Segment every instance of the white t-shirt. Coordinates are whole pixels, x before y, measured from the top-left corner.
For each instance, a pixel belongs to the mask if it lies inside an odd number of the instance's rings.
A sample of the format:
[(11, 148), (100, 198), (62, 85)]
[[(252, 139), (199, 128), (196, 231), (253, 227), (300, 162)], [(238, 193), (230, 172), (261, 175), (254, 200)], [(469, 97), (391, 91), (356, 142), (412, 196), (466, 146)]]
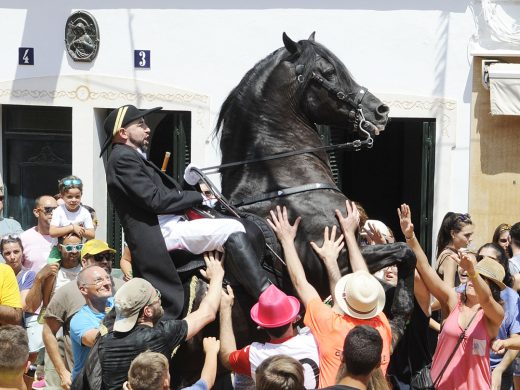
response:
[(319, 356), (316, 342), (309, 328), (305, 327), (299, 331), (299, 334), (281, 343), (277, 344), (268, 342), (266, 344), (255, 342), (250, 345), (249, 356), (252, 377), (255, 379), (255, 373), (258, 366), (266, 359), (272, 356), (282, 354), (288, 355), (301, 362), (304, 368), (304, 385), (306, 389), (314, 389), (318, 388), (319, 365)]
[(36, 230), (35, 226), (21, 233), (20, 238), (24, 247), (23, 256), (23, 263), (24, 267), (28, 268), (37, 273), (47, 264), (47, 259), (51, 250), (57, 243), (57, 238), (53, 238), (49, 235), (43, 235)]
[(56, 278), (55, 291), (55, 292), (60, 288), (67, 284), (68, 282), (77, 280), (77, 276), (82, 269), (81, 265), (75, 266), (77, 267), (67, 269), (62, 267), (58, 270)]
[(72, 212), (68, 210), (64, 204), (58, 206), (53, 212), (51, 222), (50, 224), (53, 226), (62, 227), (67, 226), (72, 224), (76, 224), (82, 226), (86, 229), (93, 229), (94, 227), (92, 219), (90, 214), (87, 209), (81, 206), (76, 211)]

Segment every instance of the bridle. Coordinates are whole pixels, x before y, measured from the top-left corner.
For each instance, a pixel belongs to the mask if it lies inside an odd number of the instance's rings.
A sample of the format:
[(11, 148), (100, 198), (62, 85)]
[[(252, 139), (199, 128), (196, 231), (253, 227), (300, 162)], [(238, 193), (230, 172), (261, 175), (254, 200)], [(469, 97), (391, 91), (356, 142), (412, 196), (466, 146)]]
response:
[[(368, 91), (366, 87), (362, 87), (355, 93), (347, 93), (338, 87), (335, 87), (320, 75), (313, 71), (312, 70), (310, 77), (310, 81), (315, 81), (318, 85), (324, 89), (334, 98), (340, 102), (347, 104), (350, 108), (347, 118), (353, 123), (354, 130), (357, 128), (358, 132), (365, 136), (366, 138), (357, 140), (359, 145), (357, 150), (364, 148), (372, 148), (373, 144), (373, 139), (368, 131), (365, 130), (365, 125), (369, 124), (373, 126), (370, 122), (366, 120), (363, 111), (361, 104), (365, 96)], [(305, 78), (303, 75), (305, 66), (301, 64), (295, 67), (296, 77), (297, 80), (300, 85), (306, 85)], [(355, 94), (354, 98), (350, 97)]]

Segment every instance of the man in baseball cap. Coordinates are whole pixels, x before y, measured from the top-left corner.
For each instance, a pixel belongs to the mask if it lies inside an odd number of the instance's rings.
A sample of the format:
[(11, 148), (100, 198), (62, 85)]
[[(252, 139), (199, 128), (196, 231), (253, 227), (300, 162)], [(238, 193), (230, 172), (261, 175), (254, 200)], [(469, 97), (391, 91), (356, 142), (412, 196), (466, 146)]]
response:
[(239, 220), (228, 218), (212, 218), (188, 220), (184, 216), (186, 210), (195, 207), (201, 207), (206, 198), (194, 188), (200, 178), (188, 167), (184, 183), (179, 184), (148, 159), (145, 153), (149, 143), (150, 130), (145, 120), (146, 116), (159, 110), (158, 107), (147, 110), (139, 110), (131, 105), (125, 105), (111, 112), (106, 119), (104, 125), (107, 137), (102, 151), (112, 142), (113, 146), (106, 165), (106, 176), (108, 193), (119, 216), (125, 233), (125, 238), (131, 253), (133, 274), (147, 280), (161, 292), (166, 318), (178, 318), (182, 311), (184, 302), (184, 291), (169, 251), (182, 250), (196, 254), (225, 248), (228, 255), (226, 265), (234, 277), (255, 300), (269, 284), (265, 270), (261, 266), (254, 247), (245, 233), (245, 228)]
[(220, 302), (224, 272), (219, 257), (214, 254), (205, 255), (206, 268), (205, 275), (209, 282), (208, 291), (198, 308), (183, 319), (176, 320), (163, 318), (164, 311), (162, 305), (161, 293), (148, 281), (139, 277), (135, 277), (124, 284), (116, 293), (114, 297), (114, 306), (116, 316), (112, 332), (102, 336), (99, 341), (99, 358), (102, 369), (103, 382), (107, 390), (121, 389), (127, 378), (127, 373), (133, 359), (142, 352), (149, 350), (153, 352), (159, 352), (170, 358), (173, 350), (181, 343), (191, 338), (215, 318)]
[(238, 374), (253, 377), (258, 367), (263, 361), (271, 356), (282, 354), (290, 356), (300, 361), (305, 361), (304, 370), (305, 388), (309, 389), (318, 387), (317, 373), (319, 372), (319, 356), (315, 340), (308, 327), (298, 331), (296, 323), (299, 319), (300, 303), (296, 297), (288, 296), (272, 284), (261, 294), (258, 302), (252, 307), (250, 314), (253, 321), (266, 331), (270, 340), (266, 343), (254, 343), (236, 351), (236, 344), (232, 326), (232, 319), (231, 310), (233, 303), (233, 292), (228, 286), (228, 294), (223, 294), (220, 311), (220, 333), (221, 347), (220, 351), (221, 363), (227, 368)]

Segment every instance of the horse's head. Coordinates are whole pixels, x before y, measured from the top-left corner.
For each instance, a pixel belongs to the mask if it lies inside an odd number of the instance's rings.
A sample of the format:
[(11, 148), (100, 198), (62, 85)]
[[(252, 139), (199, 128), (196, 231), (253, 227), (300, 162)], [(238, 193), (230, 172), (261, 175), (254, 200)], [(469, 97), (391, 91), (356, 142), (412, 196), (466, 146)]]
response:
[(309, 120), (317, 124), (331, 125), (345, 127), (349, 122), (354, 131), (365, 131), (376, 135), (383, 130), (388, 121), (389, 108), (365, 88), (357, 84), (353, 79), (343, 63), (330, 51), (314, 40), (314, 33), (306, 40), (294, 42), (284, 32), (283, 41), (289, 55), (285, 62), (294, 78), (296, 87), (295, 96), (301, 109)]

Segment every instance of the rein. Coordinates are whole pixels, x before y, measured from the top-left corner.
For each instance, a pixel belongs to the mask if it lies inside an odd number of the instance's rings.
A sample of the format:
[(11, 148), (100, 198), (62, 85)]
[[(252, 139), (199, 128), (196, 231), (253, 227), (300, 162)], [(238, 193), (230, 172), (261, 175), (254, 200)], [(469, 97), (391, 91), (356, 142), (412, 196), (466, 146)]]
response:
[[(338, 150), (357, 151), (361, 150), (363, 148), (371, 148), (373, 145), (373, 140), (370, 136), (363, 140), (358, 139), (351, 142), (340, 144), (323, 146), (312, 148), (303, 149), (295, 151), (278, 153), (273, 155), (252, 159), (233, 162), (199, 169), (207, 174), (214, 174), (218, 173), (223, 169), (261, 162), (274, 160), (288, 157), (301, 154), (312, 153), (319, 151), (323, 151), (330, 152)], [(362, 122), (361, 120), (358, 126), (361, 126)]]

